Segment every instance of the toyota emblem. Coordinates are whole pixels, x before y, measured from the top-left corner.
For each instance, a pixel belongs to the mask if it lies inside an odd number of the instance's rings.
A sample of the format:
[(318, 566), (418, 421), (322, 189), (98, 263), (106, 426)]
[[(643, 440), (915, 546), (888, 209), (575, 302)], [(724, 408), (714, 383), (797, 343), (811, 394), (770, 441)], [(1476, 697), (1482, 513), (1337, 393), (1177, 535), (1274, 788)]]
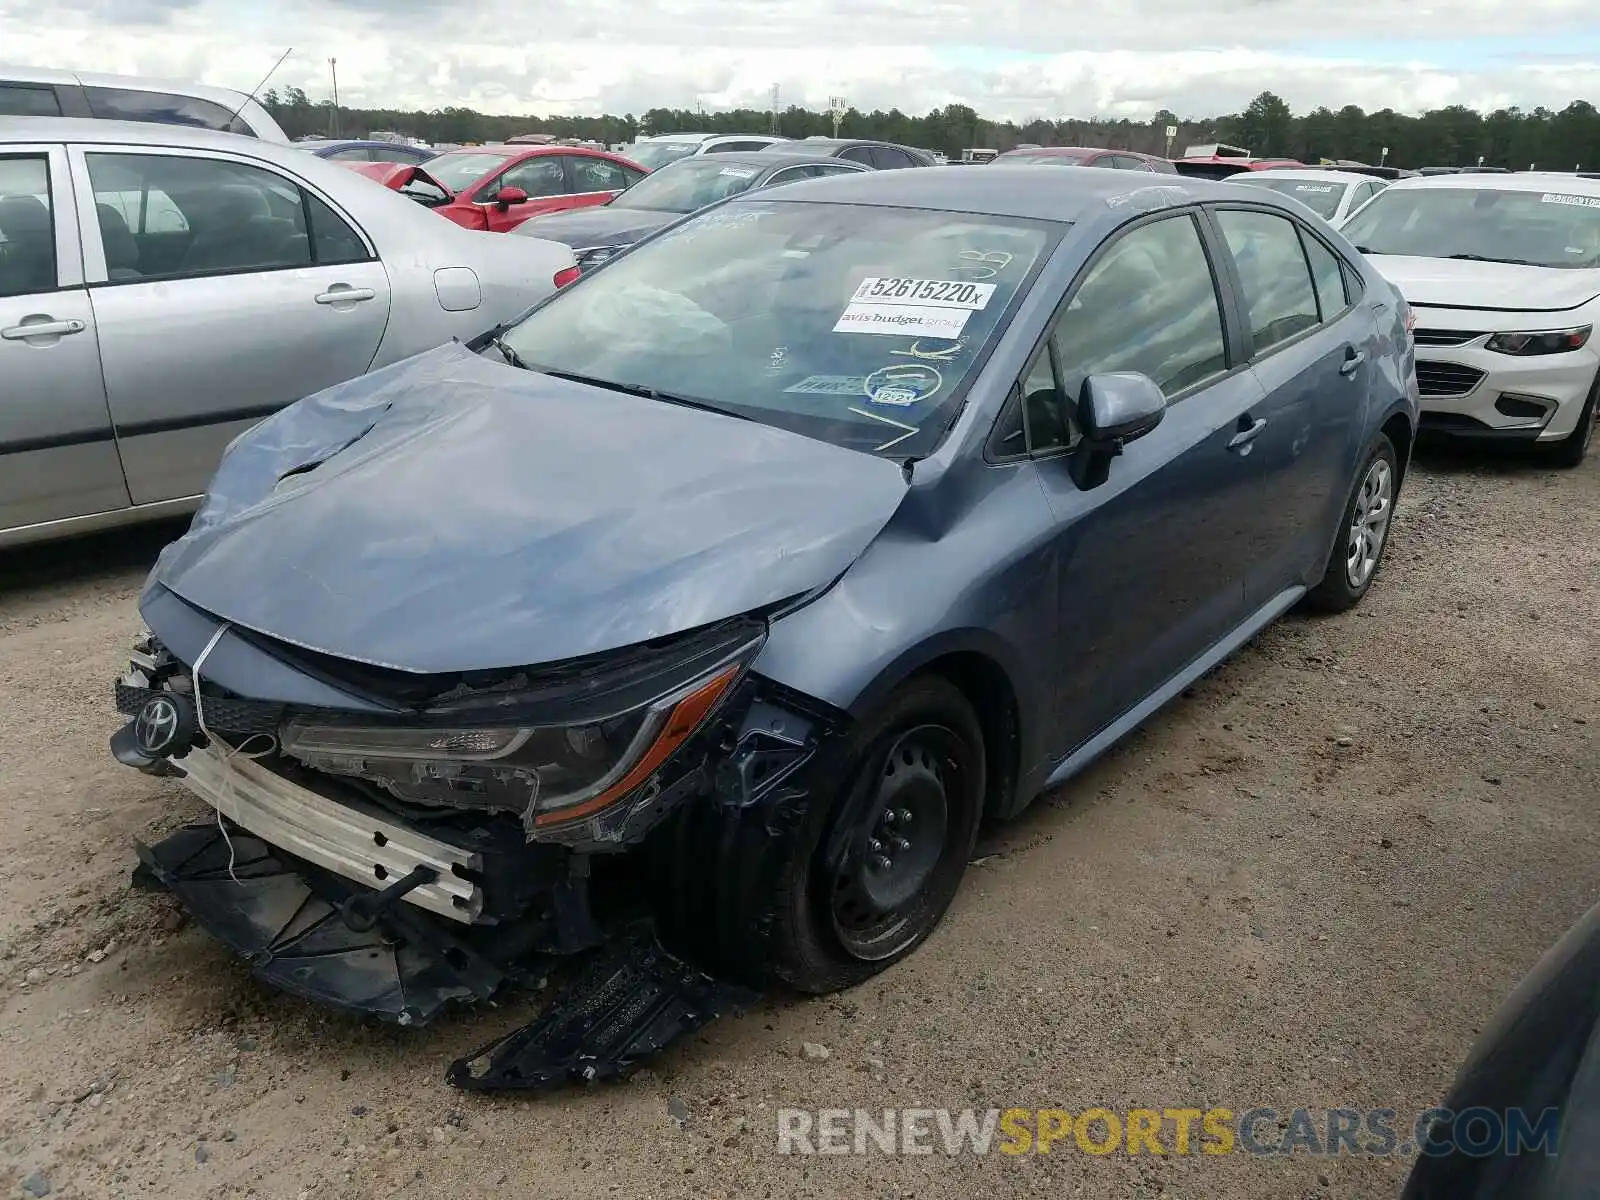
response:
[(165, 695), (158, 695), (148, 700), (140, 710), (136, 719), (134, 733), (139, 750), (151, 758), (166, 757), (179, 748), (177, 744), (184, 725), (184, 715), (175, 700)]

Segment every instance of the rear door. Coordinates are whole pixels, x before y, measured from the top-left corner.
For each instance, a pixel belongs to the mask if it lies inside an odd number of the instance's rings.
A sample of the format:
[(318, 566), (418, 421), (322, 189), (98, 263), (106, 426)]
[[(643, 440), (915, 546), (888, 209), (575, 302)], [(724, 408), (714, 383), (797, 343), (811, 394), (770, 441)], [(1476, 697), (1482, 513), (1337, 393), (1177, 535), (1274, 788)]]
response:
[(227, 443), (250, 424), (311, 393), (365, 373), (377, 352), (389, 314), (390, 282), (369, 238), (321, 196), (276, 166), (224, 153), (89, 146), (69, 150), (81, 221), (86, 229), (85, 266), (113, 419), (129, 489), (137, 504), (202, 493)]
[(1221, 254), (1240, 291), (1252, 369), (1265, 395), (1241, 436), (1252, 433), (1247, 460), (1261, 489), (1248, 539), (1254, 550), (1246, 579), (1247, 598), (1258, 606), (1295, 583), (1311, 583), (1320, 573), (1344, 505), (1372, 373), (1377, 331), (1370, 312), (1346, 299), (1339, 257), (1306, 225), (1279, 211), (1229, 206), (1211, 210), (1224, 250)]
[(78, 221), (73, 203), (67, 155), (62, 146), (11, 145), (0, 148), (0, 530), (123, 508), (129, 504), (106, 403), (94, 315), (84, 285)]
[[(1194, 211), (1142, 220), (1118, 233), (1100, 251), (1057, 319), (1045, 349), (1021, 387), (1034, 457), (1060, 455), (1061, 461), (1040, 462), (1040, 477), (1058, 519), (1062, 644), (1057, 707), (1063, 753), (1073, 750), (1144, 700), (1241, 623), (1247, 615), (1243, 583), (1252, 549), (1239, 535), (1251, 521), (1260, 485), (1230, 443), (1261, 399), (1260, 384), (1236, 358), (1224, 313), (1232, 298)], [(1074, 405), (1089, 374), (1132, 370), (1150, 376), (1168, 396), (1169, 408), (1156, 430), (1124, 447), (1104, 485), (1084, 492), (1072, 481), (1065, 458), (1080, 439)]]
[(575, 208), (605, 203), (643, 177), (643, 173), (623, 166), (609, 159), (595, 155), (562, 155), (569, 193), (564, 207)]

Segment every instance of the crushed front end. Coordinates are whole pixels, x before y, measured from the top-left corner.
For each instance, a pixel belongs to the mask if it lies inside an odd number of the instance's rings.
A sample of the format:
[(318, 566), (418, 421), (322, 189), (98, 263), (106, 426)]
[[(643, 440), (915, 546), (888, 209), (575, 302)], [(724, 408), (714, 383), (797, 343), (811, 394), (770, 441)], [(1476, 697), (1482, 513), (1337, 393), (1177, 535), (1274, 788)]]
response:
[[(174, 776), (213, 810), (212, 816), (140, 851), (135, 883), (170, 890), (202, 926), (247, 960), (263, 982), (320, 1003), (414, 1027), (453, 1005), (486, 1001), (509, 987), (539, 985), (574, 955), (588, 956), (539, 1020), (454, 1065), (450, 1079), (466, 1088), (532, 1088), (623, 1075), (644, 1057), (756, 993), (710, 976), (656, 938), (651, 860), (675, 815), (689, 804), (747, 807), (794, 783), (837, 716), (785, 695), (748, 671), (768, 628), (759, 614), (556, 666), (426, 676), (334, 658), (217, 621), (200, 649), (184, 629), (187, 662), (153, 633), (143, 637), (116, 688), (116, 706), (129, 720), (111, 739), (118, 761), (147, 773)], [(223, 674), (238, 688), (241, 656), (292, 674), (296, 683), (230, 691), (206, 669), (229, 655)]]

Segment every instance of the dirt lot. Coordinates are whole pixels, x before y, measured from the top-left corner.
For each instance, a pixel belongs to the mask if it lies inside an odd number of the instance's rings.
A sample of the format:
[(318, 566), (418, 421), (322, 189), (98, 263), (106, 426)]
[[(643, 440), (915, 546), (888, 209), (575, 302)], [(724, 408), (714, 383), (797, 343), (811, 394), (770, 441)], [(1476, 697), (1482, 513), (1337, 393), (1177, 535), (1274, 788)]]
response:
[[(631, 1085), (540, 1100), (474, 1100), (441, 1082), (450, 1059), (518, 1022), (521, 1003), (411, 1033), (365, 1026), (262, 990), (230, 956), (180, 919), (170, 899), (129, 891), (130, 845), (195, 813), (176, 787), (114, 766), (104, 745), (115, 724), (108, 687), (137, 624), (133, 597), (165, 530), (0, 557), (0, 842), (11, 852), (0, 886), (0, 1189), (6, 1194), (312, 1197), (1116, 1196), (1379, 1197), (1398, 1191), (1402, 1161), (1109, 1156), (785, 1158), (774, 1153), (777, 1107), (1306, 1106), (1423, 1108), (1438, 1098), (1483, 1021), (1544, 948), (1600, 894), (1599, 648), (1594, 631), (1600, 582), (1600, 460), (1575, 473), (1433, 456), (1409, 480), (1383, 575), (1364, 606), (1345, 618), (1283, 621), (1090, 772), (1009, 827), (992, 831), (943, 930), (908, 963), (851, 994), (820, 1000), (781, 999), (710, 1027)], [(825, 1061), (808, 1060), (803, 1042), (827, 1046)]]

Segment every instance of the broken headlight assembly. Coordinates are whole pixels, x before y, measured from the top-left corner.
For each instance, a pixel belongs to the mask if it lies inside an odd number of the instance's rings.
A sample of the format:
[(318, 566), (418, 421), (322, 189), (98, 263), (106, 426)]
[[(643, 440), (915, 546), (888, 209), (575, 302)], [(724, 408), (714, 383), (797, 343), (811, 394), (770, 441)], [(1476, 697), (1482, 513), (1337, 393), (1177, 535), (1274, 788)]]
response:
[(407, 726), (319, 723), (315, 718), (293, 718), (281, 728), (282, 752), (319, 771), (369, 781), (407, 804), (516, 813), (530, 836), (600, 816), (648, 783), (716, 709), (746, 668), (760, 642), (753, 642), (707, 670), (649, 700), (615, 711), (563, 721), (490, 719), (480, 706), (472, 724)]

